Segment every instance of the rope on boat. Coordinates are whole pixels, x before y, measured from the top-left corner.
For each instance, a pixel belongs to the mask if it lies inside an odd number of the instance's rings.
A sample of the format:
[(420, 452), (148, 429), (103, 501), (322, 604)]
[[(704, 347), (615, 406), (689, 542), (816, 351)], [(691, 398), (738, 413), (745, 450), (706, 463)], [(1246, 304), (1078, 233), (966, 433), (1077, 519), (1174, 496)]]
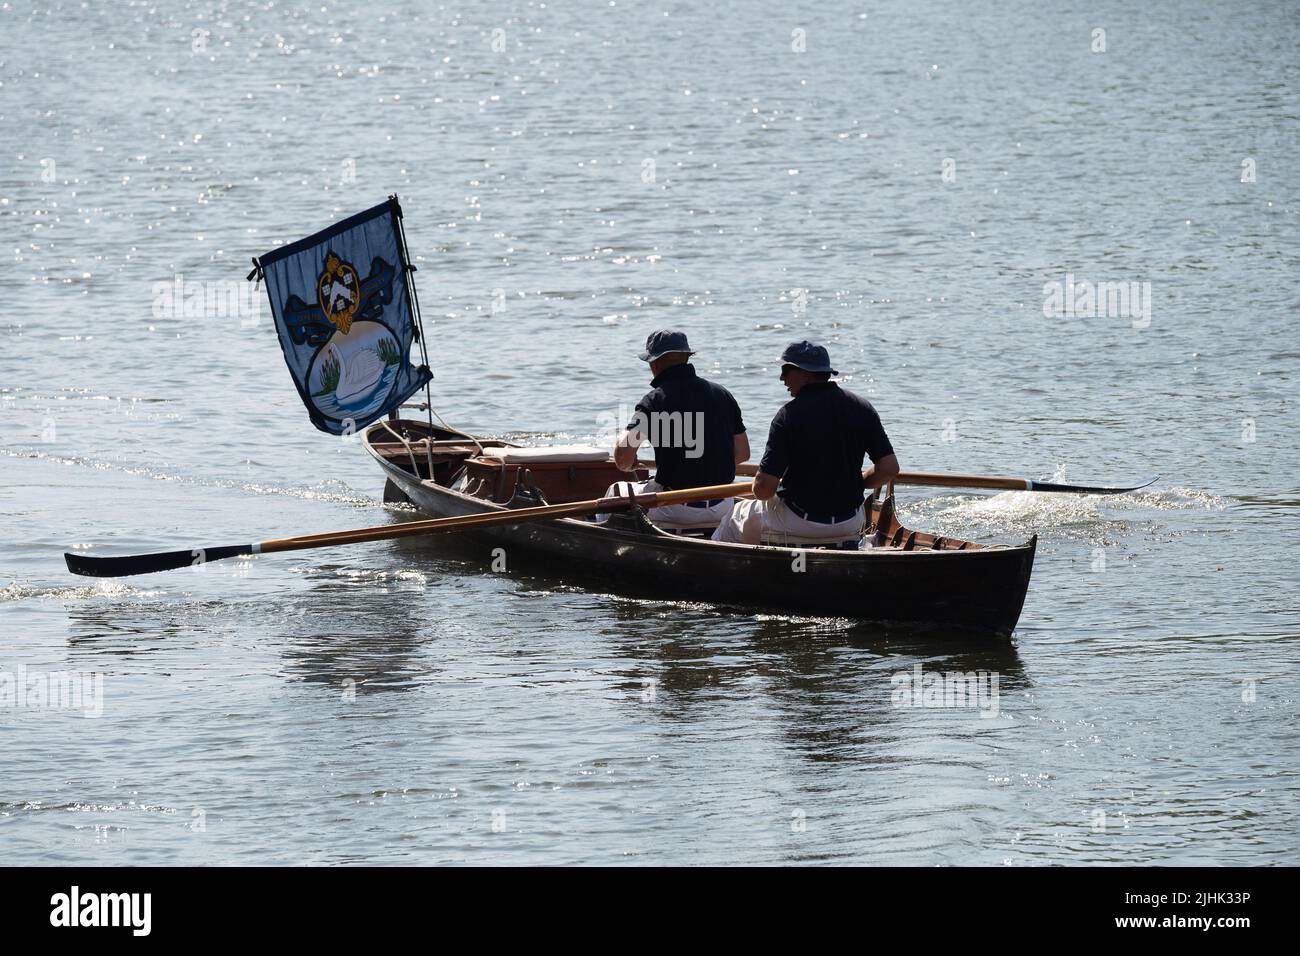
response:
[(451, 426), (436, 409), (435, 410), (429, 402), (428, 410), (432, 416), (436, 416), (438, 421), (443, 427), (447, 431), (464, 436), (474, 442), (479, 456), (481, 457), (483, 452), (483, 445), (477, 437), (469, 433)]
[[(382, 422), (384, 428), (401, 442), (405, 447), (411, 460), (413, 472), (417, 479), (419, 478), (419, 469), (412, 446), (405, 435), (392, 428), (388, 421)], [(429, 445), (430, 463), (430, 478), (432, 478), (431, 449), (431, 445)]]
[[(469, 438), (473, 443), (481, 456), (484, 451), (482, 441), (460, 428), (456, 428), (447, 421), (438, 410), (427, 402), (407, 402), (402, 408), (417, 408), (421, 411), (428, 411), (432, 414), (438, 416), (438, 424), (442, 426), (443, 431), (458, 434), (462, 438)], [(430, 420), (430, 425), (434, 424)]]

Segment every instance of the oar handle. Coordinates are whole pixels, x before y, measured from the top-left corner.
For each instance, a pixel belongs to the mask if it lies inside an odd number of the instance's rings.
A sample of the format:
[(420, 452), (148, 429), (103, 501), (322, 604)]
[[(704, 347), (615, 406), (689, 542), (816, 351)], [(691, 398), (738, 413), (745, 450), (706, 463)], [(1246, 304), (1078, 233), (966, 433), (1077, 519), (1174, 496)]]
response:
[[(648, 508), (710, 500), (722, 499), (751, 493), (752, 481), (742, 481), (732, 483), (668, 491), (653, 492), (634, 496), (636, 503), (642, 507)], [(601, 500), (608, 503), (621, 502), (626, 506), (628, 502), (627, 497), (612, 497)], [(600, 511), (606, 511), (611, 509), (602, 507)]]

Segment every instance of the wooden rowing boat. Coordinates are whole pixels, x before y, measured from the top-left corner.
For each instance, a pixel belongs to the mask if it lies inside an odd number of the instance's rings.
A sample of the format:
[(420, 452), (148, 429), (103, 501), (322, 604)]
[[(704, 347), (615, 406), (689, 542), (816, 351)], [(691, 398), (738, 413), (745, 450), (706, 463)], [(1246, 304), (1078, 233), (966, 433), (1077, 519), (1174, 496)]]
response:
[[(462, 533), (473, 541), (545, 558), (549, 567), (561, 563), (566, 569), (615, 584), (619, 590), (680, 600), (700, 600), (758, 610), (825, 615), (1009, 635), (1017, 623), (1027, 591), (1036, 548), (1036, 537), (1021, 545), (987, 545), (906, 529), (893, 513), (892, 497), (870, 499), (867, 533), (882, 544), (863, 550), (809, 547), (781, 540), (760, 545), (724, 544), (658, 528), (637, 508), (599, 522), (573, 518), (481, 528)], [(362, 432), (363, 444), (386, 473), (385, 501), (408, 502), (430, 518), (452, 517), (599, 497), (610, 484), (628, 478), (611, 461), (553, 461), (522, 465), (491, 458), (492, 450), (514, 447), (503, 441), (474, 439), (406, 418), (375, 422)]]

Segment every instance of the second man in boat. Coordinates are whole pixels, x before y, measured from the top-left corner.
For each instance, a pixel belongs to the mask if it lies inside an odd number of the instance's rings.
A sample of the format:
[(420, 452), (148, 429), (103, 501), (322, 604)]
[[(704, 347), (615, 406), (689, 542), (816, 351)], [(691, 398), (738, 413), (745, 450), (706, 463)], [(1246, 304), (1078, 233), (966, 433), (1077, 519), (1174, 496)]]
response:
[[(716, 541), (751, 544), (857, 544), (864, 525), (864, 488), (877, 489), (899, 473), (898, 461), (876, 410), (869, 402), (829, 381), (839, 373), (831, 367), (827, 348), (807, 341), (791, 343), (782, 354), (780, 377), (791, 397), (773, 419), (759, 471), (753, 482), (754, 500), (738, 500), (712, 536)], [(863, 471), (864, 456), (869, 457), (874, 465)]]

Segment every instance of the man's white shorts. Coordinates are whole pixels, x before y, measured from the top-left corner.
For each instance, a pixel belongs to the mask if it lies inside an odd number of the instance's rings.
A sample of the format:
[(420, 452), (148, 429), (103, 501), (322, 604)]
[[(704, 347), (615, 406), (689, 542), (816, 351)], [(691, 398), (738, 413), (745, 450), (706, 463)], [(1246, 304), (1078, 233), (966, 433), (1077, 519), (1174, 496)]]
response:
[(854, 517), (834, 524), (826, 524), (810, 521), (795, 514), (780, 497), (775, 497), (765, 500), (735, 500), (729, 515), (721, 522), (712, 537), (716, 541), (735, 543), (758, 544), (766, 540), (778, 545), (789, 543), (846, 541), (856, 537), (864, 524), (864, 516), (861, 508)]

